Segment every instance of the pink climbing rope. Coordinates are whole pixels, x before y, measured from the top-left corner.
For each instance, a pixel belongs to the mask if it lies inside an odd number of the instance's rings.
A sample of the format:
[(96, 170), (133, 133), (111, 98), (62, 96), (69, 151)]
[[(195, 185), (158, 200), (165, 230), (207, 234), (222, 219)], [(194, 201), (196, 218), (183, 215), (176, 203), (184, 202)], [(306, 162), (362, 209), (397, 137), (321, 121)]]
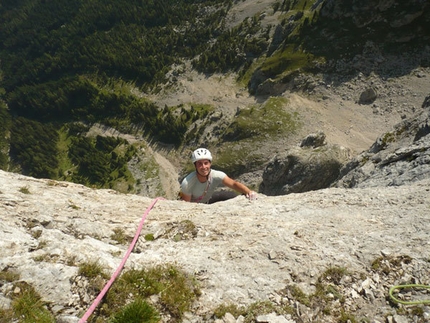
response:
[(79, 321), (79, 323), (85, 323), (94, 311), (101, 301), (111, 286), (122, 270), (137, 241), (140, 235), (145, 220), (147, 216), (158, 200), (163, 199), (163, 198), (159, 197), (154, 199), (143, 215), (133, 240), (130, 245), (126, 253), (117, 269), (103, 289), (99, 294), (87, 311), (84, 315)]

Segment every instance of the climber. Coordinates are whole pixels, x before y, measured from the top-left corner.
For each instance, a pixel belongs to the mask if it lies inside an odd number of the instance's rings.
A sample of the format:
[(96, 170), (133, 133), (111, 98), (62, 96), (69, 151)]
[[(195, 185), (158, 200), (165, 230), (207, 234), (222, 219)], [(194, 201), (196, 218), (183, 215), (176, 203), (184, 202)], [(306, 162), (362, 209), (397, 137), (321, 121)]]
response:
[(223, 172), (217, 170), (211, 169), (212, 157), (210, 151), (204, 148), (197, 148), (192, 154), (191, 159), (195, 167), (195, 171), (187, 175), (183, 180), (181, 184), (181, 190), (179, 194), (181, 199), (188, 202), (207, 203), (212, 203), (229, 199), (238, 195), (234, 192), (216, 192), (216, 189), (222, 185), (230, 188), (244, 195), (250, 200), (255, 200), (257, 197), (257, 193), (251, 190), (243, 184), (232, 179)]

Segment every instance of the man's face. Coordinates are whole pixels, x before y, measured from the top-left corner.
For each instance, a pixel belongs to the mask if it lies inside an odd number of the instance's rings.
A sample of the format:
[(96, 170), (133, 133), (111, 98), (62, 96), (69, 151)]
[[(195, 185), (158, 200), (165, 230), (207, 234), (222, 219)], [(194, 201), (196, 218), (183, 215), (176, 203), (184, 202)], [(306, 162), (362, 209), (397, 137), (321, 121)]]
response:
[(206, 160), (200, 160), (195, 163), (195, 166), (197, 171), (201, 176), (205, 176), (209, 175), (210, 171), (211, 163), (210, 161), (205, 159)]

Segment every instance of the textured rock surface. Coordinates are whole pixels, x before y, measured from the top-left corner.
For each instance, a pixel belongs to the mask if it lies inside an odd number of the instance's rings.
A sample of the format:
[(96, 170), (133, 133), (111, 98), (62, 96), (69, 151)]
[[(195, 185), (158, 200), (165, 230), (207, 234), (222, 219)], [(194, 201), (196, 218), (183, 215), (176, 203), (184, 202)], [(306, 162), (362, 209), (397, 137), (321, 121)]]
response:
[[(338, 178), (341, 168), (349, 161), (350, 155), (350, 151), (346, 148), (335, 145), (321, 145), (321, 139), (324, 143), (325, 136), (310, 135), (302, 141), (301, 147), (293, 147), (283, 154), (279, 154), (272, 159), (264, 170), (262, 177), (262, 183), (259, 190), (266, 195), (283, 195), (321, 189), (329, 186)], [(312, 142), (319, 142), (314, 149), (308, 142)]]
[(430, 177), (430, 130), (429, 126), (430, 116), (430, 109), (426, 106), (427, 98), (422, 105), (423, 109), (412, 118), (407, 119), (396, 125), (392, 131), (384, 134), (379, 137), (370, 149), (360, 154), (345, 166), (341, 173), (342, 178), (336, 184), (336, 186), (351, 187), (363, 187), (396, 186)]
[[(357, 27), (364, 27), (378, 23), (382, 25), (378, 28), (384, 27), (389, 28), (404, 28), (410, 38), (419, 36), (423, 31), (419, 24), (428, 20), (429, 5), (427, 1), (415, 0), (409, 1), (407, 5), (403, 2), (398, 0), (369, 0), (363, 1), (353, 0), (348, 2), (335, 0), (326, 0), (323, 5), (321, 11), (321, 16), (333, 19), (343, 19), (350, 18)], [(398, 43), (403, 40), (397, 39)]]
[[(273, 318), (266, 322), (311, 322), (317, 319), (327, 322), (332, 322), (329, 316), (295, 301), (286, 290), (286, 285), (296, 285), (309, 295), (314, 291), (316, 282), (323, 272), (334, 266), (346, 268), (350, 274), (338, 284), (339, 291), (344, 297), (348, 311), (359, 317), (365, 317), (382, 323), (386, 316), (393, 317), (397, 310), (386, 301), (388, 289), (391, 285), (411, 280), (426, 284), (430, 284), (430, 217), (430, 180), (425, 180), (398, 187), (353, 189), (334, 188), (305, 193), (274, 197), (260, 195), (258, 200), (251, 202), (242, 197), (211, 205), (202, 205), (170, 200), (160, 200), (148, 216), (141, 236), (150, 233), (157, 238), (153, 241), (145, 241), (141, 237), (125, 268), (142, 268), (151, 264), (176, 263), (197, 277), (201, 284), (202, 294), (195, 305), (194, 311), (187, 316), (190, 322), (209, 321), (206, 315), (221, 303), (249, 304), (262, 299), (295, 306), (300, 318), (264, 315), (261, 319)], [(128, 246), (118, 244), (111, 238), (115, 229), (123, 229), (128, 236), (133, 236), (142, 215), (153, 199), (138, 196), (119, 194), (111, 190), (96, 190), (75, 184), (36, 179), (0, 171), (0, 270), (12, 269), (19, 273), (20, 279), (34, 286), (59, 319), (69, 322), (77, 321), (79, 314), (88, 308), (94, 297), (85, 290), (85, 278), (78, 276), (78, 263), (96, 259), (113, 274)], [(411, 261), (399, 262), (387, 272), (372, 270), (372, 262), (381, 257), (400, 257), (409, 256)], [(0, 288), (0, 305), (6, 309), (10, 305), (13, 283), (1, 283)], [(192, 236), (184, 234), (181, 224), (184, 220), (192, 221), (197, 229)], [(177, 234), (182, 235), (182, 240), (177, 240)]]

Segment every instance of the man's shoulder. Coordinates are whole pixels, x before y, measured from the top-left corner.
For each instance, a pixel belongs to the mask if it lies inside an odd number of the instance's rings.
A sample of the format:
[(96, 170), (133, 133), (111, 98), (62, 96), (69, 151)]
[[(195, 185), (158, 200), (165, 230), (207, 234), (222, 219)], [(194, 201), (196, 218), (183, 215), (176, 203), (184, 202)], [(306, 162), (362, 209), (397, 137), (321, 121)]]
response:
[(183, 180), (184, 181), (189, 182), (193, 180), (195, 177), (196, 179), (196, 172), (192, 172), (186, 176)]
[(222, 171), (212, 169), (211, 172), (211, 176), (215, 178), (218, 178), (223, 179), (226, 175), (226, 173)]

